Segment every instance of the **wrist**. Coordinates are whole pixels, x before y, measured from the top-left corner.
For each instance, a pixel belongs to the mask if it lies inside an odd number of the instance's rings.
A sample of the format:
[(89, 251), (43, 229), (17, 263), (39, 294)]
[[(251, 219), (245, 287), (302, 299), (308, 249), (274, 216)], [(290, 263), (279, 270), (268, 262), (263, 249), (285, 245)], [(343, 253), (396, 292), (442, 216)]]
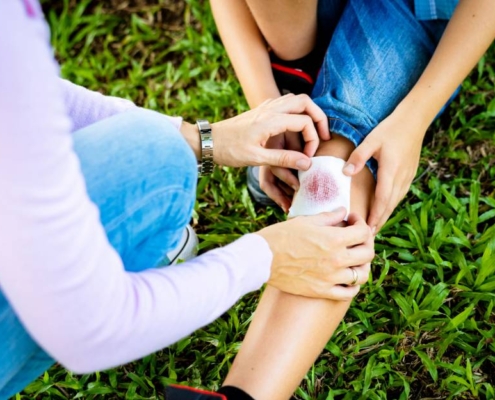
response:
[(423, 92), (419, 89), (413, 89), (399, 104), (394, 111), (394, 113), (398, 114), (408, 122), (416, 126), (425, 133), (428, 128), (440, 111), (443, 105), (443, 103), (439, 105), (433, 100), (431, 94)]
[(225, 130), (225, 121), (219, 121), (211, 124), (213, 142), (215, 143), (215, 149), (213, 153), (213, 162), (218, 165), (226, 165), (223, 158), (222, 141), (221, 137), (222, 137)]
[(393, 115), (405, 126), (409, 127), (408, 130), (422, 140), (424, 137), (428, 128), (435, 117), (436, 113), (432, 115), (431, 111), (423, 109), (421, 102), (417, 102), (411, 99), (404, 99), (396, 108), (393, 112)]
[(183, 136), (193, 151), (198, 161), (201, 161), (202, 156), (201, 153), (201, 141), (199, 135), (198, 129), (196, 125), (183, 121), (181, 125), (180, 130)]

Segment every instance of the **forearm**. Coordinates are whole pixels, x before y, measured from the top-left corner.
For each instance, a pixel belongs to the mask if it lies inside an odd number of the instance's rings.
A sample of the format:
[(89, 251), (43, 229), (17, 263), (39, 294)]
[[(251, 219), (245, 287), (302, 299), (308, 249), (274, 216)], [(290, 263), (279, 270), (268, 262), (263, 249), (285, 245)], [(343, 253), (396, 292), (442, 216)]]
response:
[(216, 0), (211, 0), (212, 11), (221, 37), (250, 107), (253, 108), (260, 104), (267, 99), (279, 97), (280, 93), (273, 78), (266, 44), (248, 7), (245, 0), (234, 0), (230, 1)]
[[(64, 79), (59, 79), (65, 107), (68, 115), (72, 122), (71, 130), (74, 131), (78, 130), (102, 120), (130, 110), (134, 110), (136, 106), (132, 101), (117, 97), (105, 95), (95, 91), (90, 90)], [(172, 124), (178, 128), (181, 124), (182, 118), (178, 117), (171, 117), (167, 116)]]
[(398, 109), (421, 120), (425, 130), (464, 79), (489, 47), (495, 37), (495, 3), (491, 0), (481, 0), (475, 1), (461, 0), (431, 60), (415, 86), (399, 105)]

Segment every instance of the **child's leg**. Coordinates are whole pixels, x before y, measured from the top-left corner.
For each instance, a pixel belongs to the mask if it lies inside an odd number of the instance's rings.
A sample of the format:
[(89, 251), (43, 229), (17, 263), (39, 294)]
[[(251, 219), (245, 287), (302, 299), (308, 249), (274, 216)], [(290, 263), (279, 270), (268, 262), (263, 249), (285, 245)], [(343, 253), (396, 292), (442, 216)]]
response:
[[(346, 159), (352, 151), (376, 125), (392, 111), (414, 84), (429, 60), (446, 22), (422, 23), (415, 18), (412, 0), (393, 0), (386, 2), (373, 2), (366, 0), (348, 0), (347, 5), (336, 28), (316, 85), (313, 91), (314, 100), (328, 115), (333, 138), (321, 146), (317, 155), (330, 155)], [(243, 389), (257, 400), (272, 399), (287, 399), (300, 382), (309, 367), (324, 346), (348, 308), (348, 303), (303, 298), (282, 293), (268, 286), (259, 305), (240, 352), (224, 384), (237, 386)], [(352, 180), (351, 210), (364, 216), (368, 213), (374, 187), (374, 180), (369, 170), (365, 169)]]
[(317, 46), (327, 47), (329, 40), (346, 4), (346, 0), (275, 0), (271, 1), (257, 0), (245, 0), (263, 36), (270, 47), (279, 58), (285, 60), (294, 60), (304, 57)]
[[(257, 400), (272, 399), (288, 399), (297, 387), (312, 364), (319, 355), (347, 311), (350, 303), (318, 299), (314, 299), (291, 295), (268, 286), (263, 295), (240, 351), (223, 385), (240, 387)], [(374, 180), (369, 170), (365, 169), (357, 176), (353, 178), (351, 190), (351, 210), (363, 216), (367, 215), (371, 198), (374, 188)], [(323, 144), (316, 155), (330, 155), (346, 159), (355, 147), (347, 140), (335, 134), (332, 140)]]
[(317, 0), (309, 0), (305, 1), (293, 0), (275, 0), (271, 1), (259, 0), (245, 0), (248, 6), (255, 19), (258, 26), (266, 41), (278, 57), (287, 60), (291, 60), (300, 58), (308, 54), (314, 47), (316, 39), (317, 25)]

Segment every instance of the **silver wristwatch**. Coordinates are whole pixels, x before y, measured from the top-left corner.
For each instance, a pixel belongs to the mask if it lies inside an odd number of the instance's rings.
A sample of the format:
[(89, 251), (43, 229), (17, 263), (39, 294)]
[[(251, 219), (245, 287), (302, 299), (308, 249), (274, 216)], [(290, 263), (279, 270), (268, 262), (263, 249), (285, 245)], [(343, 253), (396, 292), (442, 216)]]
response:
[(211, 174), (213, 170), (214, 165), (213, 160), (213, 142), (211, 126), (207, 120), (197, 120), (196, 123), (198, 127), (200, 137), (201, 147), (201, 161), (198, 165), (198, 172), (200, 176), (205, 175)]

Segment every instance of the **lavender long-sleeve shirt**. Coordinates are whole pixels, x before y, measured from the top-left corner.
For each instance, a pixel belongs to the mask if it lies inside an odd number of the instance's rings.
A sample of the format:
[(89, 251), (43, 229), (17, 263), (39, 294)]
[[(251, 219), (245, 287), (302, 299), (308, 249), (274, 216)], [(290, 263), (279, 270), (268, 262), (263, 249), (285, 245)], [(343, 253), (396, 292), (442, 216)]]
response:
[[(73, 150), (71, 131), (135, 107), (131, 102), (94, 93), (58, 78), (58, 68), (49, 46), (48, 29), (42, 17), (39, 4), (33, 0), (1, 0), (0, 8), (0, 287), (31, 336), (51, 355), (68, 368), (81, 373), (112, 367), (135, 359), (167, 346), (216, 318), (247, 292), (258, 289), (269, 277), (272, 254), (266, 241), (258, 235), (248, 235), (228, 246), (205, 254), (180, 266), (149, 270), (139, 273), (126, 273), (119, 256), (109, 243), (99, 219), (97, 210), (88, 197), (77, 157)], [(181, 119), (173, 119), (177, 127)]]

